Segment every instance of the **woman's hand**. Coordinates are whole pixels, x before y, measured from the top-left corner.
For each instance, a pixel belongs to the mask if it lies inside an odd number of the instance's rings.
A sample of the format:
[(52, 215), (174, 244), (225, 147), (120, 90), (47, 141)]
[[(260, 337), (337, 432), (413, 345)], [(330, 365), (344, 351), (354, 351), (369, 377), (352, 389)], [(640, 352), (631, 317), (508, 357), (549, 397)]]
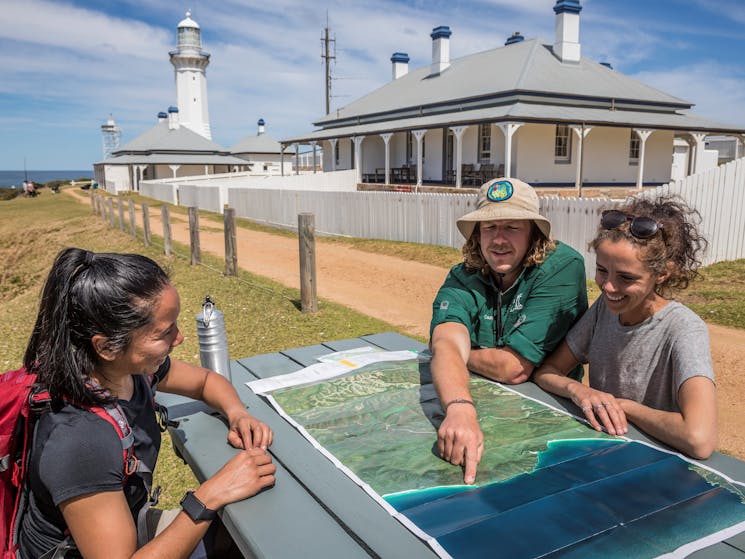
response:
[(569, 388), (571, 399), (582, 411), (589, 422), (596, 430), (601, 431), (605, 429), (610, 435), (625, 435), (628, 431), (626, 416), (619, 401), (612, 395), (586, 386), (578, 382), (572, 382)]
[(272, 462), (271, 456), (264, 450), (257, 448), (240, 451), (209, 479), (195, 491), (196, 496), (209, 508), (216, 510), (228, 504), (245, 499), (274, 484), (276, 468)]
[(244, 408), (243, 412), (230, 417), (229, 422), (228, 441), (233, 447), (245, 449), (258, 448), (265, 450), (271, 445), (273, 438), (273, 432), (270, 427), (253, 417)]

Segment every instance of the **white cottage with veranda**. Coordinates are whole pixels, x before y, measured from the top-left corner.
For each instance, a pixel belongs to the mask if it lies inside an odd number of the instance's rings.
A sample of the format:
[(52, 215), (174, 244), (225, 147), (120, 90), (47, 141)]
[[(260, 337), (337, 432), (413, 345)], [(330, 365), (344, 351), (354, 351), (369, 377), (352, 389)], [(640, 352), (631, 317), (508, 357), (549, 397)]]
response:
[(566, 187), (595, 186), (654, 186), (670, 182), (675, 138), (681, 138), (690, 146), (683, 164), (688, 175), (704, 168), (705, 138), (711, 134), (734, 136), (742, 143), (745, 130), (694, 116), (691, 103), (621, 74), (607, 65), (580, 56), (580, 0), (559, 0), (554, 4), (556, 34), (553, 43), (537, 39), (528, 40), (516, 32), (501, 47), (451, 60), (449, 55), (452, 32), (446, 25), (432, 29), (432, 63), (409, 72), (407, 53), (393, 53), (391, 82), (314, 122), (315, 131), (282, 141), (283, 146), (306, 143), (323, 146), (323, 170), (356, 169), (358, 182), (464, 185), (478, 185), (494, 176), (517, 176), (536, 186)]

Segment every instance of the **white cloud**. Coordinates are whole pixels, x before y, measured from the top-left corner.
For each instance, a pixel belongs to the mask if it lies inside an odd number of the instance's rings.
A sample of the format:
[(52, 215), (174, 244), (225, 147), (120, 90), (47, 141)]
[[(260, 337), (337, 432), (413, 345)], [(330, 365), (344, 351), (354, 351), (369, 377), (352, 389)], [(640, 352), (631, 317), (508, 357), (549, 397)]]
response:
[(104, 58), (117, 53), (144, 59), (157, 59), (170, 44), (171, 37), (162, 29), (134, 20), (125, 20), (109, 16), (100, 12), (61, 3), (42, 0), (4, 0), (2, 8), (4, 23), (0, 28), (0, 38), (58, 48), (77, 53), (82, 53), (95, 58)]

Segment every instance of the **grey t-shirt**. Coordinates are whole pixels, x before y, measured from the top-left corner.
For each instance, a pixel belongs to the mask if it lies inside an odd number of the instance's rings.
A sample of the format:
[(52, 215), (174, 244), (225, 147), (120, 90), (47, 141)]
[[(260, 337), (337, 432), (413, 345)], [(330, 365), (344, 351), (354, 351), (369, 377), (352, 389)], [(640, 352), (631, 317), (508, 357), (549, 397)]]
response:
[(703, 321), (687, 307), (673, 300), (641, 324), (630, 326), (621, 325), (618, 315), (609, 312), (601, 296), (567, 334), (566, 341), (574, 356), (582, 363), (589, 363), (589, 378), (590, 386), (618, 397), (633, 400), (655, 409), (680, 412), (677, 396), (680, 386), (690, 377), (703, 376), (714, 380), (708, 329)]

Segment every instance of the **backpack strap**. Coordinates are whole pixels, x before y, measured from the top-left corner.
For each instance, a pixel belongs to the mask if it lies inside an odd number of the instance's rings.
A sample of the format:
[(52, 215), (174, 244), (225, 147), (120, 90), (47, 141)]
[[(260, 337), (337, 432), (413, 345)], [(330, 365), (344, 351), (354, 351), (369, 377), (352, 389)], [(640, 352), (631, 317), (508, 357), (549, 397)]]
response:
[(156, 392), (158, 383), (160, 379), (154, 374), (150, 374), (145, 377), (147, 385), (150, 391), (152, 401), (156, 416), (157, 421), (161, 432), (166, 432), (168, 427), (172, 427), (175, 428), (179, 426), (179, 421), (175, 420), (170, 420), (168, 414), (168, 408), (156, 401)]
[(145, 465), (140, 466), (140, 462), (135, 455), (134, 450), (134, 434), (124, 413), (120, 406), (116, 403), (104, 406), (97, 406), (85, 407), (91, 412), (111, 425), (119, 437), (122, 445), (122, 456), (124, 467), (123, 471), (122, 486), (126, 485), (127, 480), (132, 475), (149, 469)]
[(146, 519), (148, 511), (151, 507), (157, 504), (160, 493), (160, 487), (152, 490), (152, 472), (145, 463), (137, 459), (134, 453), (134, 434), (120, 406), (116, 403), (102, 407), (93, 406), (87, 409), (112, 425), (121, 439), (124, 465), (124, 474), (122, 482), (124, 487), (130, 475), (137, 474), (143, 481), (148, 498), (138, 512), (136, 523), (138, 538), (138, 548), (147, 543), (147, 523)]

